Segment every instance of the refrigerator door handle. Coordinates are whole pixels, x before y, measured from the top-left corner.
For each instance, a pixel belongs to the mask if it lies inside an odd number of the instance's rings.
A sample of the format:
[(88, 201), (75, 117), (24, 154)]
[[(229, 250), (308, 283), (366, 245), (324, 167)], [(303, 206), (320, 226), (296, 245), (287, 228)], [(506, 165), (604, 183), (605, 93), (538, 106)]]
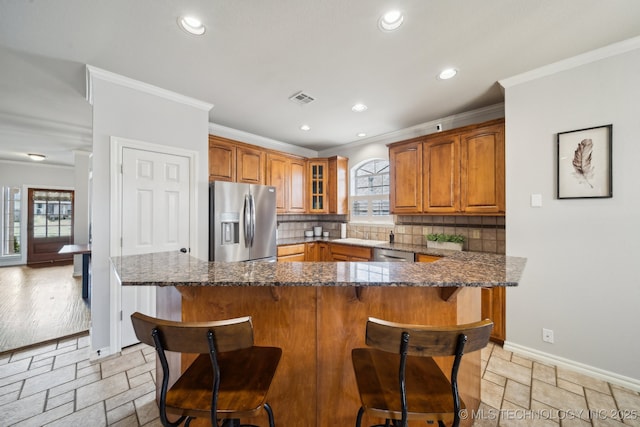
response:
[(244, 235), (245, 247), (250, 247), (252, 242), (251, 233), (252, 220), (251, 209), (252, 209), (251, 204), (251, 195), (245, 195), (244, 206)]
[(251, 247), (253, 244), (255, 236), (256, 214), (255, 200), (253, 195), (250, 195), (251, 215), (251, 235), (250, 239), (251, 243)]

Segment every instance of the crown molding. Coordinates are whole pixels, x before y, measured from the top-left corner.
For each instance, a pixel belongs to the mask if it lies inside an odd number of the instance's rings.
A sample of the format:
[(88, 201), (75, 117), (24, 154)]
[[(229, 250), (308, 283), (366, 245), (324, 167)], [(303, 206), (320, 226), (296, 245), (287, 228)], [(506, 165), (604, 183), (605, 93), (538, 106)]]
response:
[(236, 140), (251, 144), (257, 145), (265, 148), (269, 148), (305, 157), (318, 157), (318, 152), (313, 150), (279, 141), (247, 132), (210, 122), (209, 123), (209, 133), (214, 135)]
[(331, 147), (321, 151), (318, 155), (322, 156), (333, 151), (354, 148), (361, 146), (375, 143), (388, 144), (440, 132), (436, 128), (437, 124), (442, 124), (442, 130), (447, 130), (472, 124), (504, 117), (504, 103), (499, 103), (493, 105), (445, 117), (388, 133), (363, 139), (342, 145)]
[(40, 163), (34, 162), (30, 160), (28, 161), (24, 161), (4, 159), (0, 159), (0, 164), (4, 163), (5, 164), (10, 164), (22, 166), (26, 166), (40, 168), (50, 168), (65, 169), (69, 170), (70, 169), (74, 169), (75, 165), (68, 165), (45, 163)]
[(149, 84), (139, 81), (111, 72), (86, 64), (86, 99), (93, 106), (93, 83), (94, 79), (98, 79), (135, 90), (196, 108), (208, 112), (214, 107), (214, 105), (189, 97)]
[(640, 36), (638, 36), (591, 51), (544, 66), (515, 76), (503, 79), (498, 82), (505, 89), (575, 68), (604, 59), (632, 51), (640, 48)]
[(14, 132), (25, 134), (42, 134), (74, 141), (79, 141), (85, 143), (91, 143), (92, 139), (92, 127), (39, 118), (13, 113), (0, 112), (0, 123), (3, 127), (2, 131), (10, 130)]

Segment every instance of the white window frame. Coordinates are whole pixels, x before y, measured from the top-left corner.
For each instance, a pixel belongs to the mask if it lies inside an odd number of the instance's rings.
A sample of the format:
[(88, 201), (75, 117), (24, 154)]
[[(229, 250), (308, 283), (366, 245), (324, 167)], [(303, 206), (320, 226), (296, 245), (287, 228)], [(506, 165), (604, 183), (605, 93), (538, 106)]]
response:
[[(379, 224), (389, 225), (394, 223), (392, 214), (386, 215), (373, 215), (371, 201), (385, 199), (389, 203), (389, 193), (372, 195), (356, 195), (357, 188), (356, 183), (356, 174), (359, 169), (368, 163), (375, 161), (383, 161), (388, 162), (388, 159), (380, 158), (368, 158), (358, 163), (350, 169), (350, 175), (352, 184), (351, 187), (349, 203), (351, 213), (350, 218), (350, 223)], [(354, 202), (358, 200), (368, 201), (369, 210), (367, 216), (354, 215), (352, 207)]]
[[(22, 214), (23, 208), (23, 189), (13, 186), (0, 186), (1, 195), (0, 196), (0, 240), (2, 247), (0, 247), (0, 260), (11, 260), (22, 259), (24, 252), (25, 252), (22, 238), (23, 234), (23, 218)], [(5, 224), (5, 219), (7, 214), (5, 210), (8, 202), (5, 197), (6, 191), (14, 188), (18, 188), (20, 195), (20, 233), (19, 237), (20, 253), (6, 254), (4, 252), (4, 248), (6, 236), (7, 224)]]

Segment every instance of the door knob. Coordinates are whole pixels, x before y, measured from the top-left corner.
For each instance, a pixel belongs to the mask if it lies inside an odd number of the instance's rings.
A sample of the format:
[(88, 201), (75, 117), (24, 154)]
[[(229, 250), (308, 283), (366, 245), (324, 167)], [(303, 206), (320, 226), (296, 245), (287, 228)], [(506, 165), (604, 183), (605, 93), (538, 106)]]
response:
[(185, 253), (187, 253), (187, 249), (185, 248), (180, 248), (180, 252)]

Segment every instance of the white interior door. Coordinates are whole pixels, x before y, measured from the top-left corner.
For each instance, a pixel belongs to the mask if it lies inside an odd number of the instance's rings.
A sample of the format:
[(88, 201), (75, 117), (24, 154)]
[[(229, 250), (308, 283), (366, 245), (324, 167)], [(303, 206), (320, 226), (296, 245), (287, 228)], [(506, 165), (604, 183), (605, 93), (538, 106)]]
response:
[[(189, 158), (181, 156), (145, 150), (123, 147), (122, 158), (122, 200), (121, 239), (123, 256), (168, 251), (189, 250), (190, 188)], [(121, 348), (138, 342), (131, 325), (130, 316), (135, 310), (150, 315), (155, 315), (155, 287), (122, 287), (121, 292), (122, 301)]]

